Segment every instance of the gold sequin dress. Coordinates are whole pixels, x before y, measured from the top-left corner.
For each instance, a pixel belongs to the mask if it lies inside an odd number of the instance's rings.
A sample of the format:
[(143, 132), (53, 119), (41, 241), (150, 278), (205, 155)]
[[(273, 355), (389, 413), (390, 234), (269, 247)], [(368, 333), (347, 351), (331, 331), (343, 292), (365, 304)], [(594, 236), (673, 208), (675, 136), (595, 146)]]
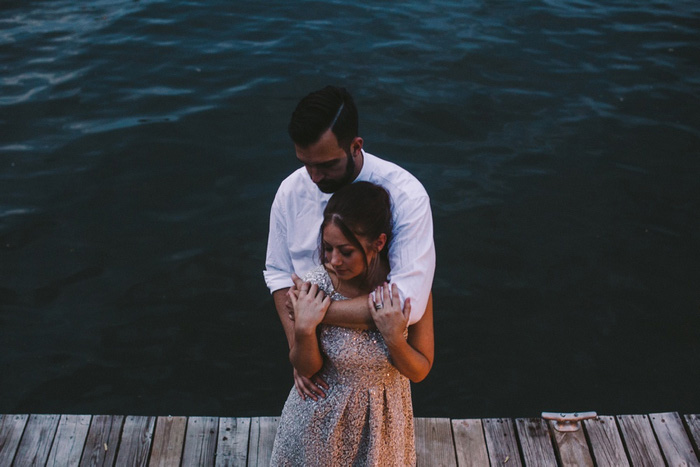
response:
[[(409, 380), (391, 364), (388, 350), (379, 331), (364, 331), (328, 325), (319, 325), (319, 341), (324, 360), (321, 376), (329, 385), (325, 398), (303, 400), (293, 386), (283, 409), (271, 457), (271, 466), (410, 466), (416, 463), (414, 438), (413, 415)], [(324, 267), (320, 266), (306, 275), (303, 280), (315, 283), (334, 300), (347, 299), (335, 291)]]

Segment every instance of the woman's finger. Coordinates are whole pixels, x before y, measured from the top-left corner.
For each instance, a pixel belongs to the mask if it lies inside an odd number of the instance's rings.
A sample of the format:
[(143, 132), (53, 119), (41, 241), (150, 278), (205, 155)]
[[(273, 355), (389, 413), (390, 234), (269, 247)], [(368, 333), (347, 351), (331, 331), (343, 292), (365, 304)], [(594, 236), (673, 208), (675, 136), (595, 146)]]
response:
[(369, 293), (367, 299), (368, 297), (368, 306), (370, 310), (370, 314), (373, 315), (377, 314), (376, 304), (373, 298), (372, 293)]
[(326, 295), (325, 295), (322, 301), (322, 312), (325, 314), (330, 306), (331, 302), (331, 300), (330, 296)]
[(390, 289), (388, 284), (384, 283), (382, 287), (383, 291), (383, 296), (384, 304), (386, 305), (388, 304), (393, 305), (393, 303), (391, 297)]
[(397, 304), (400, 308), (400, 297), (398, 288), (396, 284), (392, 284), (391, 287), (392, 303), (393, 303)]
[(310, 292), (311, 286), (309, 282), (304, 282), (299, 286), (300, 294), (306, 294)]
[(314, 299), (315, 300), (319, 302), (322, 301), (325, 296), (325, 294), (323, 291), (317, 284), (313, 284), (310, 289), (309, 293)]
[(372, 306), (374, 307), (375, 311), (382, 309), (385, 304), (383, 298), (383, 291), (381, 286), (378, 286), (374, 292), (374, 297)]
[(294, 273), (293, 273), (291, 277), (293, 281), (294, 284), (293, 288), (295, 288), (298, 290), (300, 290), (304, 282), (299, 278), (299, 276)]

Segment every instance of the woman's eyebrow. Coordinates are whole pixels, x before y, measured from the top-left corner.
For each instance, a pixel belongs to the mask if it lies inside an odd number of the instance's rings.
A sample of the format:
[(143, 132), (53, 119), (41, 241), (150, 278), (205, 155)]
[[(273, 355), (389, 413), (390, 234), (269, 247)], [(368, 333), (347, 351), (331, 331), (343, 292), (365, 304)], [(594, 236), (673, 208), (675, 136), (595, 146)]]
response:
[[(344, 243), (346, 244), (335, 245), (336, 248), (350, 247), (355, 248), (353, 247), (355, 246), (350, 243)], [(335, 246), (327, 242), (324, 242), (324, 246), (334, 247)]]

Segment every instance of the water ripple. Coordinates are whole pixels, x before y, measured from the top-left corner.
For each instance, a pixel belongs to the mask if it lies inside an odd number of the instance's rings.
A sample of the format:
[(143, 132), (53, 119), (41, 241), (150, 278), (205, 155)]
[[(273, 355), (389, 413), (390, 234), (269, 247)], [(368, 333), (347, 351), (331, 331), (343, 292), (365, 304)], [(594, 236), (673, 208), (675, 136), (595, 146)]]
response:
[[(112, 391), (114, 374), (84, 371), (86, 392), (97, 395), (91, 411), (112, 410), (113, 400), (142, 412), (204, 412), (207, 408), (158, 406), (159, 400), (133, 392), (152, 383), (100, 340), (117, 339), (118, 347), (153, 346), (151, 331), (167, 320), (174, 361), (153, 350), (153, 367), (161, 369), (169, 388), (191, 379), (181, 367), (188, 349), (202, 359), (253, 362), (254, 383), (238, 381), (216, 400), (239, 401), (230, 411), (276, 412), (289, 378), (287, 368), (275, 375), (259, 374), (285, 352), (284, 342), (257, 338), (278, 326), (259, 273), (263, 263), (270, 201), (280, 180), (298, 165), (284, 128), (298, 98), (313, 88), (336, 82), (349, 86), (359, 106), (365, 149), (406, 166), (424, 182), (433, 202), (439, 262), (435, 289), (441, 358), (426, 386), (433, 397), (452, 401), (448, 409), (416, 393), (417, 406), (433, 416), (474, 416), (525, 412), (542, 403), (539, 390), (522, 391), (522, 405), (509, 411), (510, 393), (501, 397), (469, 381), (495, 381), (495, 367), (527, 386), (551, 377), (532, 363), (555, 358), (552, 367), (568, 368), (582, 359), (568, 352), (552, 357), (549, 337), (580, 329), (579, 350), (590, 356), (577, 372), (591, 378), (635, 368), (618, 341), (648, 349), (650, 341), (669, 351), (667, 362), (644, 358), (652, 366), (682, 365), (698, 340), (679, 323), (696, 319), (700, 256), (697, 230), (700, 129), (698, 3), (690, 0), (645, 3), (629, 0), (528, 0), (524, 2), (435, 0), (374, 3), (308, 0), (298, 2), (102, 0), (6, 1), (0, 23), (0, 254), (2, 319), (0, 341), (14, 342), (1, 358), (7, 379), (24, 384), (3, 394), (7, 411), (38, 407), (56, 394), (45, 392), (60, 369), (52, 359), (76, 366), (72, 354), (104, 361), (96, 367), (117, 367), (128, 383)], [(695, 394), (676, 397), (666, 388), (693, 388), (682, 371), (668, 371), (662, 387), (650, 380), (640, 384), (639, 401), (696, 399)], [(630, 394), (625, 385), (606, 380), (603, 390), (569, 394), (572, 400), (608, 403), (610, 392)], [(47, 314), (66, 331), (65, 343), (38, 331)], [(463, 355), (471, 355), (469, 380), (451, 378)], [(61, 375), (74, 408), (85, 411), (68, 375)], [(220, 334), (214, 339), (207, 325), (221, 321)], [(279, 349), (261, 349), (262, 342), (280, 344)], [(32, 361), (22, 349), (31, 342)], [(225, 349), (202, 350), (208, 343)]]

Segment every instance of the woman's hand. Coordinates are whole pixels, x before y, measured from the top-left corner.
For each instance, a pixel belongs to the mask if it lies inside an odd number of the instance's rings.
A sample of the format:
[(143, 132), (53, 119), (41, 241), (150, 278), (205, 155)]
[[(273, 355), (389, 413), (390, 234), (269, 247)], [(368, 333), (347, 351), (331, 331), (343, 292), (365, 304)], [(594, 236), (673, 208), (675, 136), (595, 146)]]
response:
[(407, 328), (411, 307), (410, 298), (405, 300), (404, 309), (401, 311), (399, 294), (396, 285), (392, 285), (390, 294), (388, 285), (384, 284), (375, 291), (375, 299), (370, 295), (367, 304), (373, 308), (372, 316), (387, 345), (393, 365), (405, 376), (415, 383), (424, 379), (432, 367), (434, 356), (433, 314), (432, 292), (429, 297), (427, 306), (422, 318), (408, 329), (408, 338), (404, 339), (404, 332)]
[(294, 293), (289, 293), (289, 297), (291, 301), (294, 311), (294, 321), (295, 331), (309, 332), (314, 331), (323, 319), (331, 303), (331, 298), (318, 288), (317, 284), (312, 284), (305, 282), (301, 286), (298, 292), (298, 296)]
[(368, 298), (368, 304), (372, 311), (372, 316), (379, 331), (387, 342), (400, 340), (405, 340), (404, 333), (407, 327), (411, 308), (410, 299), (406, 299), (403, 310), (401, 308), (398, 287), (394, 284), (390, 286), (386, 283), (376, 288), (374, 300), (371, 293)]

